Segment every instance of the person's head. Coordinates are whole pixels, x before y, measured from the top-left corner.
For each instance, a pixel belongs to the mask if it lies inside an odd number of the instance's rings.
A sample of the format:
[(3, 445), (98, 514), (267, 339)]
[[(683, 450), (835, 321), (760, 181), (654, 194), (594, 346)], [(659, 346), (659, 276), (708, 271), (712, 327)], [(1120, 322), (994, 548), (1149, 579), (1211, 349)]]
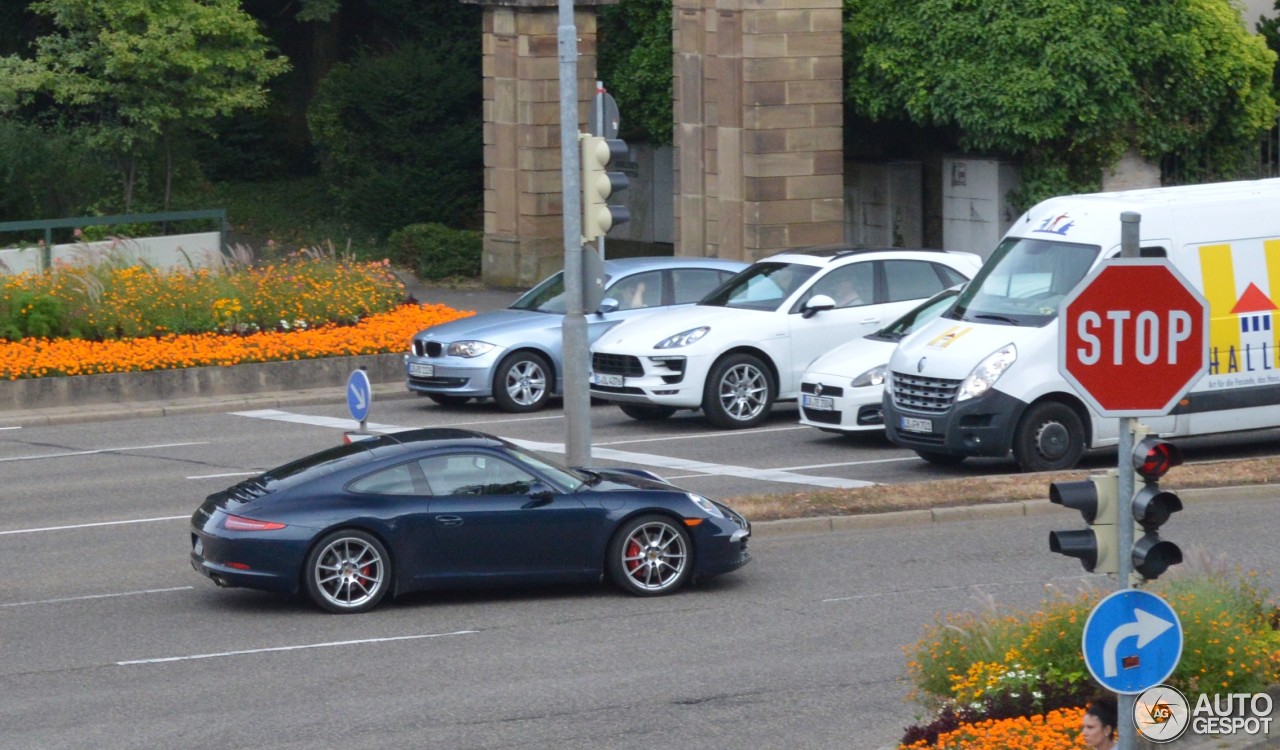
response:
[(1092, 701), (1086, 710), (1082, 723), (1082, 739), (1087, 746), (1093, 748), (1107, 746), (1110, 740), (1114, 739), (1117, 720), (1117, 702), (1114, 696), (1103, 696)]

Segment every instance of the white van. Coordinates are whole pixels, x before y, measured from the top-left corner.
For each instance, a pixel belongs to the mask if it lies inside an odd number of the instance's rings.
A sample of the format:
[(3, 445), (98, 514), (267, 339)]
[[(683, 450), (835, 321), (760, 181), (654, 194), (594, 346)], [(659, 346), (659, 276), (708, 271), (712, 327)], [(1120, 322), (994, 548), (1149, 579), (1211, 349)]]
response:
[(970, 456), (1013, 456), (1025, 472), (1073, 468), (1087, 448), (1117, 444), (1119, 419), (1099, 417), (1060, 374), (1058, 364), (1058, 304), (1100, 261), (1119, 255), (1122, 212), (1140, 213), (1140, 256), (1165, 257), (1203, 294), (1210, 307), (1208, 368), (1202, 377), (1166, 417), (1142, 419), (1154, 432), (1173, 437), (1280, 426), (1280, 360), (1277, 341), (1280, 293), (1280, 179), (1263, 180), (1059, 197), (1042, 202), (1020, 217), (950, 310), (902, 341), (891, 358), (883, 408), (888, 439), (937, 464), (955, 464)]

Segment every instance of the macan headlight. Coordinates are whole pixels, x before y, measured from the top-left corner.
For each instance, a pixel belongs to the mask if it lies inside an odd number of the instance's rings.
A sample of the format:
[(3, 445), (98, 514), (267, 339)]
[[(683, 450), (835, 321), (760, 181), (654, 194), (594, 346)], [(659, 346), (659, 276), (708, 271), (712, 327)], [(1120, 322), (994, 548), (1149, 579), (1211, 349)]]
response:
[(484, 341), (468, 340), (466, 341), (459, 341), (450, 343), (446, 350), (448, 355), (465, 358), (472, 358), (483, 355), (495, 348), (495, 345)]
[(698, 341), (706, 335), (710, 330), (710, 326), (701, 326), (699, 327), (685, 331), (666, 338), (656, 344), (655, 348), (660, 349), (668, 349), (686, 347)]

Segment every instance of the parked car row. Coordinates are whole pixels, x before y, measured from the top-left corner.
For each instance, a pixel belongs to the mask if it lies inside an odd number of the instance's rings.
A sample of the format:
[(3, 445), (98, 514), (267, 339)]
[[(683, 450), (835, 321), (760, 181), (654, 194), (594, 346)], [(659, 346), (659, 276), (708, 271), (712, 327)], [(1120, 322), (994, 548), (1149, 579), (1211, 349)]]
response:
[[(617, 404), (626, 415), (639, 420), (663, 419), (682, 409), (701, 410), (712, 424), (727, 429), (753, 427), (768, 417), (775, 402), (801, 399), (806, 422), (825, 429), (848, 430), (884, 428), (876, 408), (846, 421), (832, 400), (847, 387), (860, 399), (878, 399), (883, 380), (874, 378), (862, 392), (855, 377), (865, 373), (832, 370), (829, 358), (821, 378), (805, 380), (809, 364), (847, 343), (851, 352), (866, 350), (886, 361), (885, 342), (903, 335), (895, 319), (914, 312), (921, 300), (936, 300), (937, 312), (951, 296), (937, 297), (974, 276), (982, 262), (976, 254), (930, 250), (823, 247), (782, 252), (751, 264), (703, 258), (644, 258), (607, 261), (605, 298), (598, 310), (587, 316), (591, 358), (590, 388), (593, 398)], [(489, 312), (426, 329), (415, 336), (406, 359), (408, 388), (448, 405), (491, 396), (503, 411), (526, 412), (543, 408), (552, 397), (563, 393), (562, 325), (565, 309), (563, 277), (559, 272), (533, 288), (506, 310)]]

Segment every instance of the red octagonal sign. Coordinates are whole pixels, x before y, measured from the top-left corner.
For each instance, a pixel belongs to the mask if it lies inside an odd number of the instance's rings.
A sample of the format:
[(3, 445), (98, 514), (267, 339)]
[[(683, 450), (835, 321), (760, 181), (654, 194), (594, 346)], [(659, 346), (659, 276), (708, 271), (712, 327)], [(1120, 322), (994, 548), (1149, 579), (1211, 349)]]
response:
[(1064, 299), (1060, 307), (1059, 370), (1103, 417), (1128, 417), (1165, 415), (1205, 372), (1208, 353), (1208, 308), (1202, 296), (1164, 259), (1117, 259), (1106, 262)]

